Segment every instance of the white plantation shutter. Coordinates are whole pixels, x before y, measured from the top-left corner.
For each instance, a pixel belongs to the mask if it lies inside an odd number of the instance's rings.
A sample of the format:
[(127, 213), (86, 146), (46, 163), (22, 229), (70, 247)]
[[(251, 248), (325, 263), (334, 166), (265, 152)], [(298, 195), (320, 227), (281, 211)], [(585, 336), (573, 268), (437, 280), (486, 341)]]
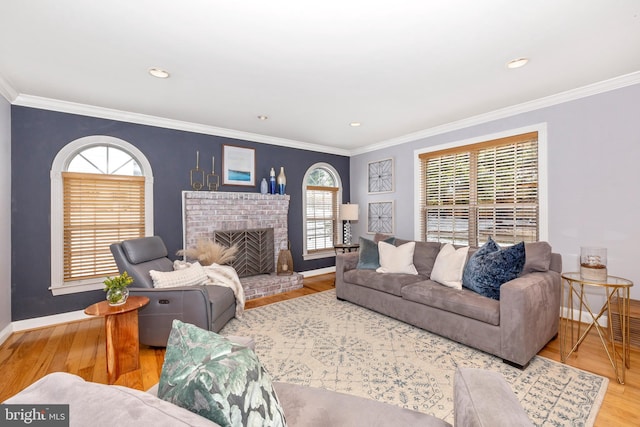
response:
[(64, 172), (63, 176), (64, 258), (64, 282), (118, 274), (118, 270), (109, 248), (110, 243), (145, 236), (145, 177)]
[(421, 235), (425, 241), (436, 241), (475, 246), (481, 246), (490, 235), (497, 243), (507, 244), (537, 241), (539, 237), (538, 142), (536, 132), (524, 134), (441, 151), (420, 154), (422, 185), (421, 193), (422, 219)]
[(337, 236), (338, 206), (337, 200), (338, 188), (334, 187), (310, 186), (306, 186), (306, 223), (307, 231), (306, 235), (307, 243), (307, 251), (311, 253), (328, 249), (332, 249)]

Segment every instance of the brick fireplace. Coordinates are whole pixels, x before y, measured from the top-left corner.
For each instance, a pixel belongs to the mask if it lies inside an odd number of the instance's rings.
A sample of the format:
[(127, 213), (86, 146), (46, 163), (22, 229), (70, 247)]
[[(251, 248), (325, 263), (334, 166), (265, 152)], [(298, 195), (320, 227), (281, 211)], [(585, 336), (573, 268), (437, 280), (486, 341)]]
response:
[[(193, 247), (199, 238), (213, 239), (214, 231), (232, 231), (254, 229), (273, 228), (274, 252), (274, 267), (276, 264), (279, 251), (288, 247), (288, 214), (290, 195), (265, 195), (257, 193), (231, 192), (213, 192), (183, 191), (182, 196), (183, 222), (183, 248)], [(302, 275), (298, 273), (282, 277), (273, 273), (241, 278), (247, 300), (297, 289), (302, 287)]]

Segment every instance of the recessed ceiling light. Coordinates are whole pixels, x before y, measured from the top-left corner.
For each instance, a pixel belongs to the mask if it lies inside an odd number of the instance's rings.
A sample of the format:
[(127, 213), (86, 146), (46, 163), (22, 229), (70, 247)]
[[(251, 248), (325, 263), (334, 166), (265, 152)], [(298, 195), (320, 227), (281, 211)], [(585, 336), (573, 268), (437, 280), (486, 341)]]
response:
[(506, 64), (507, 68), (513, 69), (522, 67), (528, 63), (528, 59), (526, 58), (518, 58), (510, 61)]
[(169, 72), (159, 68), (153, 67), (148, 70), (149, 74), (153, 76), (158, 78), (165, 79), (169, 77), (170, 76)]
[(268, 119), (268, 116), (264, 115), (258, 115), (257, 118), (262, 121), (264, 121)]
[(350, 125), (352, 127), (357, 127), (361, 126), (361, 123), (359, 122), (351, 122)]

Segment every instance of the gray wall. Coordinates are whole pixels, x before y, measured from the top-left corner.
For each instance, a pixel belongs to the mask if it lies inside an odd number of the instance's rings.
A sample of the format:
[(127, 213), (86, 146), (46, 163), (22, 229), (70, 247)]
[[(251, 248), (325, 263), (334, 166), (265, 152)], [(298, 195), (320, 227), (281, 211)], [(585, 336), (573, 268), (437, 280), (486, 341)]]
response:
[(268, 177), (270, 168), (284, 166), (287, 177), (287, 192), (291, 197), (289, 213), (289, 236), (296, 272), (334, 266), (334, 257), (308, 261), (302, 261), (302, 179), (307, 169), (316, 162), (325, 162), (334, 166), (343, 180), (345, 201), (349, 198), (349, 161), (348, 157), (187, 132), (24, 107), (13, 105), (11, 109), (11, 137), (12, 253), (11, 257), (12, 285), (12, 321), (78, 310), (104, 298), (102, 290), (53, 297), (48, 289), (50, 285), (50, 186), (49, 175), (53, 159), (60, 149), (73, 140), (90, 135), (106, 135), (123, 139), (140, 149), (150, 162), (154, 175), (154, 232), (165, 240), (170, 254), (174, 254), (182, 245), (181, 191), (189, 189), (189, 170), (194, 167), (196, 150), (200, 151), (201, 160), (216, 156), (216, 170), (220, 170), (222, 143), (255, 148), (257, 184), (255, 188), (231, 186), (223, 186), (219, 191), (257, 191), (262, 177)]
[(0, 333), (10, 324), (11, 320), (11, 204), (11, 142), (10, 104), (4, 97), (0, 96)]
[[(474, 126), (351, 157), (351, 202), (360, 203), (360, 221), (354, 226), (355, 236), (366, 235), (366, 202), (381, 200), (395, 200), (396, 214), (396, 236), (414, 238), (415, 189), (414, 184), (414, 150), (430, 146), (478, 137), (542, 123), (547, 123), (548, 139), (548, 184), (549, 240), (554, 250), (563, 254), (564, 271), (577, 271), (580, 246), (602, 246), (608, 249), (609, 274), (629, 278), (637, 284), (631, 291), (632, 298), (640, 299), (640, 269), (638, 269), (637, 250), (640, 234), (638, 215), (640, 208), (639, 187), (640, 181), (640, 84)], [(367, 163), (389, 157), (395, 157), (396, 189), (394, 193), (374, 196), (366, 194)]]

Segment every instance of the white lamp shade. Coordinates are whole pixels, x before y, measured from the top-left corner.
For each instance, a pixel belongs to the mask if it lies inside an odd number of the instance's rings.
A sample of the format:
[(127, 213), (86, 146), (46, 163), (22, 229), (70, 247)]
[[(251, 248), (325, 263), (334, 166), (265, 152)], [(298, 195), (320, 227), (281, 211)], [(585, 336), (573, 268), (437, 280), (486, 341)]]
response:
[(358, 220), (358, 204), (342, 204), (340, 210), (340, 219), (345, 221), (350, 220)]

